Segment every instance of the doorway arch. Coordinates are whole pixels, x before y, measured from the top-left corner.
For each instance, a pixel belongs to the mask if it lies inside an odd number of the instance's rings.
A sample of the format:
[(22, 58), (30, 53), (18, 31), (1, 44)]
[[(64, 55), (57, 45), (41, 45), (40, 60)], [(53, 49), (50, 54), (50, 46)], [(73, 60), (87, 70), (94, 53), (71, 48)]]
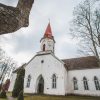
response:
[(40, 75), (37, 80), (37, 93), (39, 94), (43, 94), (44, 92), (44, 77), (43, 79), (42, 75)]

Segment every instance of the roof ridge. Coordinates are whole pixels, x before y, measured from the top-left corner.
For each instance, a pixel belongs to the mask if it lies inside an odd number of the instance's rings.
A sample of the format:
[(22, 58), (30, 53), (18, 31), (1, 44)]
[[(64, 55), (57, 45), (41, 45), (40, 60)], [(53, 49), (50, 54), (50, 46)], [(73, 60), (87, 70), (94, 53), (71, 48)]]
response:
[(94, 56), (83, 56), (85, 57), (80, 57), (74, 58), (62, 59), (60, 60), (66, 60), (77, 59), (86, 58), (93, 57), (97, 58)]

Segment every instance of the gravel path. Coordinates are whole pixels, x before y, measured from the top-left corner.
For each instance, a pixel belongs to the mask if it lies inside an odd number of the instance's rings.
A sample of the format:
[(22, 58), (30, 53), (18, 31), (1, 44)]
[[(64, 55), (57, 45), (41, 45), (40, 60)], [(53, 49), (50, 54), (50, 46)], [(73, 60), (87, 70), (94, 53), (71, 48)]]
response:
[(16, 99), (10, 96), (9, 97), (8, 95), (7, 100), (14, 100)]

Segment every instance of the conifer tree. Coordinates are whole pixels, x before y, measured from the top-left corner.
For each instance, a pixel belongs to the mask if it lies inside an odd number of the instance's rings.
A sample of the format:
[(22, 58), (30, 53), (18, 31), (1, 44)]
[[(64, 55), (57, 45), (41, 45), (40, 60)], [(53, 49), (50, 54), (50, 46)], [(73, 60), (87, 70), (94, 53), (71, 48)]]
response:
[(24, 68), (20, 68), (17, 73), (16, 81), (15, 82), (12, 94), (13, 97), (18, 97), (19, 93), (22, 91), (23, 91), (24, 86), (24, 82), (25, 70)]
[(1, 90), (3, 91), (0, 93), (0, 98), (6, 98), (7, 97), (6, 94), (5, 90)]
[(23, 90), (22, 92), (21, 90), (18, 96), (18, 99), (16, 100), (24, 100), (23, 94)]

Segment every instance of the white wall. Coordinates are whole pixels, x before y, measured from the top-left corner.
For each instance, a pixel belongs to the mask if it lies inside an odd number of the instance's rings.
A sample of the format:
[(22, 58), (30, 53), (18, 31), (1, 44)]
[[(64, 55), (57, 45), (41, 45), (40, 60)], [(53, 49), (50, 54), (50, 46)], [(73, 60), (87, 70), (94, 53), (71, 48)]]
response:
[[(40, 75), (42, 75), (44, 79), (44, 93), (46, 94), (57, 95), (74, 94), (83, 95), (100, 96), (100, 90), (96, 90), (94, 82), (94, 76), (97, 76), (99, 80), (99, 84), (100, 82), (100, 71), (99, 67), (98, 69), (90, 69), (76, 70), (66, 71), (65, 66), (64, 68), (64, 63), (57, 59), (53, 56), (50, 54), (46, 54), (48, 55), (43, 55), (34, 57), (34, 59), (25, 67), (25, 71), (24, 88), (24, 92), (27, 93), (36, 93), (37, 91), (37, 80)], [(56, 74), (57, 78), (57, 87), (56, 89), (52, 89), (52, 75), (55, 74)], [(87, 78), (89, 87), (89, 90), (84, 90), (83, 79), (84, 75)], [(14, 82), (15, 84), (16, 74), (13, 74), (13, 75), (10, 86), (8, 91), (12, 91), (13, 90)], [(78, 90), (74, 90), (73, 83), (73, 77), (76, 77), (78, 81)], [(27, 76), (30, 74), (32, 77), (30, 87), (31, 88), (27, 88), (26, 86), (27, 82)], [(44, 63), (41, 63), (41, 60), (44, 60)]]
[(45, 38), (41, 40), (41, 51), (43, 51), (43, 46), (45, 43), (45, 50), (50, 50), (54, 53), (55, 48), (55, 44), (53, 39)]
[[(94, 76), (97, 76), (99, 80), (99, 84), (100, 82), (100, 69), (86, 69), (84, 70), (76, 70), (68, 71), (68, 90), (69, 92), (67, 93), (74, 94), (87, 95), (96, 96), (100, 96), (100, 90), (96, 90), (94, 82)], [(84, 90), (83, 79), (84, 75), (88, 80), (89, 90)], [(74, 90), (73, 83), (73, 77), (76, 77), (78, 81), (78, 90)]]
[[(44, 93), (46, 94), (61, 95), (65, 95), (65, 73), (66, 71), (63, 65), (63, 62), (61, 62), (54, 57), (50, 54), (46, 55), (37, 56), (26, 66), (25, 70), (26, 70), (25, 74), (25, 78), (24, 91), (26, 93), (36, 93), (37, 89), (37, 80), (40, 74), (41, 75), (42, 75), (44, 79)], [(52, 89), (52, 75), (55, 74), (56, 74), (57, 78), (57, 87), (56, 89)], [(26, 88), (27, 78), (27, 76), (30, 74), (32, 77), (30, 88)], [(44, 63), (41, 63), (41, 60), (44, 60)]]

